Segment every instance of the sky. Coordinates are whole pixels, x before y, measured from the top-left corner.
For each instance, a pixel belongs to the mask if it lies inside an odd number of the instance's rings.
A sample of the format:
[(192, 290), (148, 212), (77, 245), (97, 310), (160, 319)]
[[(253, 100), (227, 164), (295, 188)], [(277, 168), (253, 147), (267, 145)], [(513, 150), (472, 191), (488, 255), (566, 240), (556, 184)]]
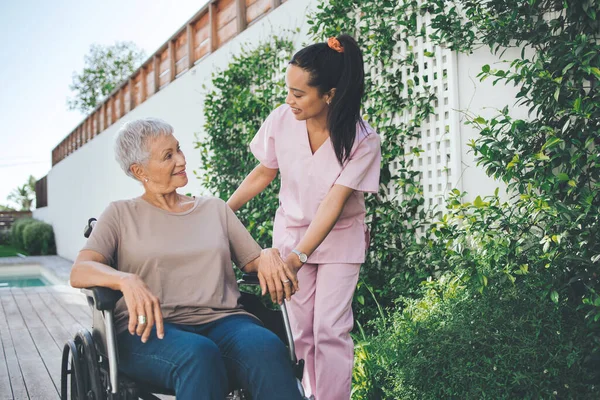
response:
[(118, 41), (132, 41), (150, 56), (198, 11), (206, 4), (208, 0), (105, 0), (98, 2), (75, 0), (21, 0), (0, 2), (0, 205), (12, 205), (6, 198), (12, 190), (25, 183), (31, 174), (38, 180), (51, 170), (51, 150), (86, 117), (78, 111), (68, 111), (67, 98), (74, 96), (69, 88), (74, 72), (80, 72), (84, 66), (84, 58), (92, 44), (111, 45)]

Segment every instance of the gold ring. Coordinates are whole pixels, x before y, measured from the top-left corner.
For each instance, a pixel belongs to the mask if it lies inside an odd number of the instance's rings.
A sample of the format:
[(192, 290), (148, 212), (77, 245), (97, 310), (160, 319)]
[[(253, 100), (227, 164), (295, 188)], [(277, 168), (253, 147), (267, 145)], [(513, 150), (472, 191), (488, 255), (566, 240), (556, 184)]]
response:
[(138, 324), (142, 325), (146, 324), (147, 321), (146, 316), (142, 315), (139, 315), (138, 318)]

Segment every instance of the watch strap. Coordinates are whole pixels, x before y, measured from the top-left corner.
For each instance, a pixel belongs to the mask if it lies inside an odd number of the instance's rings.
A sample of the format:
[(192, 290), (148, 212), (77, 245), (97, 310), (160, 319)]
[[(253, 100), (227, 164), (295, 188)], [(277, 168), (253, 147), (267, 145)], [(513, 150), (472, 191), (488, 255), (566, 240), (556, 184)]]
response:
[(299, 251), (295, 249), (293, 249), (292, 252), (293, 253), (297, 255), (299, 259), (303, 264), (306, 263), (307, 259), (308, 258), (306, 254)]

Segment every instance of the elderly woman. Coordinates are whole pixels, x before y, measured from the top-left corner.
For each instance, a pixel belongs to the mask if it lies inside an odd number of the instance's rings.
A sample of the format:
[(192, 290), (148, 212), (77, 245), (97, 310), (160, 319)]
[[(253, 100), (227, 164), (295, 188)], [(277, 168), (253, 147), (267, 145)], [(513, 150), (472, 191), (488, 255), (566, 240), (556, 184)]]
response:
[(129, 376), (174, 390), (178, 399), (224, 399), (232, 385), (248, 390), (253, 399), (301, 399), (284, 344), (257, 319), (242, 309), (238, 302), (240, 296), (231, 261), (247, 272), (258, 272), (264, 294), (268, 290), (275, 301), (282, 302), (284, 294), (289, 298), (298, 287), (295, 272), (288, 270), (275, 249), (262, 250), (222, 199), (208, 197), (191, 198), (177, 193), (176, 189), (187, 185), (186, 161), (170, 125), (158, 119), (144, 119), (126, 123), (117, 134), (116, 157), (126, 174), (142, 183), (145, 194), (134, 199), (112, 202), (101, 215), (88, 241), (77, 257), (71, 273), (70, 282), (73, 287), (103, 286), (123, 292), (123, 297), (117, 304), (115, 315), (118, 338), (121, 370)]

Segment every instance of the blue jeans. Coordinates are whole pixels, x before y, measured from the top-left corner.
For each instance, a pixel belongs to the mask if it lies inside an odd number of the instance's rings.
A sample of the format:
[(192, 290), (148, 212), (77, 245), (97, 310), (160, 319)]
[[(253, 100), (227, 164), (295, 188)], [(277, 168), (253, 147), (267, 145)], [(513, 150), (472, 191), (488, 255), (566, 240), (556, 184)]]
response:
[(246, 315), (233, 315), (210, 323), (193, 326), (165, 323), (165, 335), (163, 339), (158, 339), (154, 328), (150, 337), (145, 344), (141, 342), (141, 338), (126, 331), (118, 335), (120, 371), (137, 380), (150, 382), (155, 386), (161, 386), (175, 391), (177, 400), (198, 399), (223, 400), (232, 388), (241, 388), (248, 391), (253, 399), (266, 400), (286, 400), (301, 399), (293, 373), (292, 366), (287, 350), (279, 338), (254, 318)]

